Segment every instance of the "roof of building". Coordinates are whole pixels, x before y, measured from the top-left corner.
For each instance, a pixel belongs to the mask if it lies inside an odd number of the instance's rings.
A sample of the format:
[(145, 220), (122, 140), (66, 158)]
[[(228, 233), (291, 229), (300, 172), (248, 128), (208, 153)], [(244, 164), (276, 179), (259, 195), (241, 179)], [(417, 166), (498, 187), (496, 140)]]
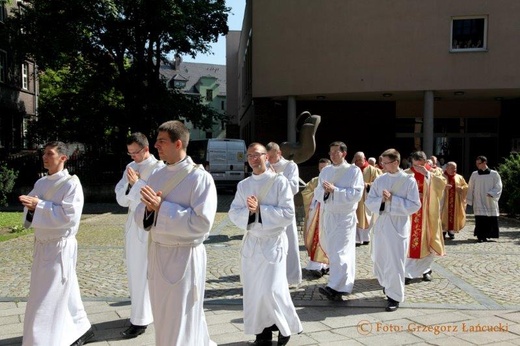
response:
[(174, 69), (175, 64), (173, 63), (165, 65), (166, 64), (161, 65), (160, 72), (169, 82), (172, 79), (186, 81), (186, 86), (182, 90), (186, 93), (197, 93), (194, 87), (202, 77), (212, 77), (217, 79), (218, 89), (217, 95), (222, 96), (226, 96), (226, 65), (221, 65), (213, 64), (199, 63), (181, 62), (178, 70)]

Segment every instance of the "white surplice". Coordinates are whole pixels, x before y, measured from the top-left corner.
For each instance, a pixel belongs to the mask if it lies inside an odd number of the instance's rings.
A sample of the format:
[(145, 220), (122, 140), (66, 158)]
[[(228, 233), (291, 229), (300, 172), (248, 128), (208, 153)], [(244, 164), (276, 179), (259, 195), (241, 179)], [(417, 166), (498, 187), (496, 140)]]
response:
[[(399, 302), (404, 302), (405, 265), (408, 251), (410, 232), (410, 216), (421, 208), (421, 204), (416, 179), (401, 170), (395, 173), (386, 173), (379, 177), (373, 182), (364, 205), (374, 214), (379, 214), (373, 226), (372, 251), (372, 258), (374, 265), (373, 271), (380, 285), (385, 288), (385, 292), (387, 296)], [(388, 190), (392, 195), (391, 200), (384, 204), (384, 210), (380, 211), (382, 200), (383, 190)]]
[[(66, 169), (56, 173), (42, 178), (37, 181), (32, 191), (27, 195), (40, 197), (30, 225), (34, 230), (35, 239), (29, 298), (26, 306), (24, 322), (23, 341), (23, 346), (33, 346), (37, 345), (46, 346), (67, 346), (71, 344), (88, 331), (91, 326), (82, 302), (76, 271), (77, 253), (77, 243), (76, 236), (79, 227), (84, 201), (84, 197), (81, 183), (77, 177), (70, 177)], [(24, 216), (25, 226), (29, 223), (26, 218), (28, 210), (24, 207)], [(51, 196), (45, 196), (48, 191), (52, 191)], [(58, 182), (57, 189), (52, 187)]]
[[(155, 341), (157, 346), (214, 345), (209, 336), (203, 308), (207, 260), (205, 247), (202, 243), (209, 235), (217, 209), (217, 193), (212, 176), (201, 167), (193, 169), (171, 192), (164, 191), (163, 200), (159, 210), (155, 215), (155, 225), (150, 230), (151, 239), (148, 256), (148, 277), (156, 337)], [(184, 169), (195, 165), (189, 156), (186, 159), (176, 164), (163, 167), (149, 178), (148, 185), (158, 192), (165, 188), (166, 184)], [(140, 228), (144, 228), (143, 221), (145, 213), (145, 205), (141, 202), (135, 210), (135, 220)]]
[[(239, 228), (246, 231), (241, 250), (241, 280), (243, 284), (244, 330), (245, 334), (259, 334), (266, 328), (276, 324), (282, 335), (287, 336), (302, 331), (302, 326), (291, 298), (286, 275), (286, 262), (288, 246), (286, 232), (286, 227), (293, 221), (295, 213), (293, 197), (287, 179), (270, 171), (257, 175), (253, 175), (238, 183), (236, 194), (229, 211), (229, 218)], [(260, 199), (260, 212), (254, 215), (254, 221), (250, 219), (250, 213), (247, 207), (247, 197), (253, 195)], [(262, 193), (266, 186), (270, 187), (267, 193)], [(276, 179), (270, 186), (272, 179)]]
[[(127, 273), (131, 302), (131, 306), (130, 321), (133, 325), (144, 326), (151, 324), (153, 320), (152, 310), (150, 300), (147, 276), (148, 256), (148, 232), (143, 229), (138, 227), (134, 219), (134, 213), (137, 206), (140, 202), (140, 189), (145, 186), (148, 179), (153, 173), (164, 166), (164, 162), (157, 160), (152, 154), (148, 158), (138, 163), (132, 161), (126, 166), (121, 179), (117, 184), (115, 188), (116, 199), (119, 205), (123, 207), (128, 207), (128, 214), (125, 226), (125, 257), (127, 269)], [(129, 188), (129, 183), (127, 177), (127, 168), (131, 168), (139, 174), (139, 178), (134, 185)]]
[[(287, 226), (288, 249), (287, 262), (287, 277), (289, 284), (300, 284), (302, 281), (302, 273), (300, 259), (299, 243), (296, 219), (296, 216), (294, 216), (292, 223)], [(277, 173), (282, 173), (288, 180), (293, 196), (299, 192), (299, 172), (298, 165), (293, 161), (289, 161), (282, 157), (277, 163), (271, 165)]]
[[(320, 236), (320, 243), (329, 259), (329, 280), (327, 286), (342, 293), (351, 293), (354, 285), (356, 268), (355, 268), (356, 214), (357, 205), (363, 195), (364, 185), (362, 173), (359, 167), (345, 162), (337, 166), (330, 165), (323, 168), (319, 175), (319, 182), (317, 187), (314, 191), (314, 198), (320, 202), (321, 213), (320, 218), (321, 231)], [(335, 189), (331, 194), (326, 194), (323, 185), (325, 180), (335, 185)]]
[(498, 202), (502, 192), (502, 183), (501, 178), (498, 172), (494, 170), (490, 170), (489, 174), (485, 174), (479, 175), (477, 171), (472, 172), (468, 183), (467, 204), (472, 206), (473, 208), (474, 215), (483, 216), (490, 216), (499, 217), (499, 206)]

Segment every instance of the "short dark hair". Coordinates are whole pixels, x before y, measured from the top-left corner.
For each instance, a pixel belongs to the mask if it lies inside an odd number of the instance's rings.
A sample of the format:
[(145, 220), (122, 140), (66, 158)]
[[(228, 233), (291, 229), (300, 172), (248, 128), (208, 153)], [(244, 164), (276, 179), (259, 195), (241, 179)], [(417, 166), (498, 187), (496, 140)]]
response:
[(428, 159), (424, 151), (415, 151), (410, 154), (410, 158), (413, 160), (419, 161), (422, 160), (427, 161)]
[(331, 164), (331, 160), (327, 158), (321, 158), (320, 160), (319, 158), (319, 163), (324, 163)]
[(386, 150), (379, 156), (384, 157), (386, 157), (393, 161), (398, 161), (400, 164), (401, 160), (400, 153), (395, 149), (391, 148)]
[(335, 141), (330, 144), (329, 143), (329, 148), (335, 146), (339, 146), (340, 151), (343, 152), (347, 152), (347, 145), (343, 142), (339, 141)]
[(482, 162), (487, 162), (487, 157), (482, 155), (478, 156), (477, 156), (476, 160), (480, 160)]
[(128, 136), (126, 143), (128, 145), (130, 145), (134, 143), (138, 144), (141, 148), (148, 147), (149, 145), (149, 143), (147, 137), (143, 134), (139, 132), (134, 132)]
[(44, 146), (44, 148), (50, 147), (51, 148), (56, 148), (56, 151), (61, 155), (69, 156), (69, 152), (68, 145), (61, 141), (48, 141)]
[(188, 145), (190, 136), (189, 131), (185, 124), (183, 122), (176, 120), (173, 120), (162, 123), (158, 128), (158, 132), (167, 132), (169, 136), (171, 141), (174, 142), (180, 140), (184, 149), (186, 149)]

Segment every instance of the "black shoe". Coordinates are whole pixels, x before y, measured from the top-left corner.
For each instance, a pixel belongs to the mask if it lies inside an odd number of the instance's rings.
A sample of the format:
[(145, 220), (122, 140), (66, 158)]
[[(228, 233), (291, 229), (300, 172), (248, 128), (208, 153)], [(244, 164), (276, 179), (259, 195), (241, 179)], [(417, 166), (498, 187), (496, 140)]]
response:
[(411, 278), (405, 278), (405, 285), (407, 285), (411, 284), (412, 280)]
[(94, 336), (93, 328), (91, 327), (88, 331), (84, 333), (81, 337), (74, 342), (71, 346), (80, 346), (86, 344), (89, 340), (93, 338)]
[(422, 280), (425, 281), (432, 281), (431, 270), (430, 272), (423, 274), (423, 276)]
[(320, 279), (318, 278), (320, 278), (324, 275), (323, 274), (322, 270), (307, 270), (310, 274), (312, 277)]
[(277, 346), (281, 346), (285, 345), (289, 342), (290, 336), (283, 336), (279, 331), (278, 337)]
[(272, 330), (273, 326), (265, 328), (264, 329), (261, 334), (257, 334), (256, 337), (254, 344), (255, 345), (271, 345), (272, 337)]
[(147, 327), (148, 326), (139, 326), (131, 324), (131, 326), (127, 329), (124, 331), (123, 331), (120, 333), (123, 338), (126, 339), (136, 338), (138, 336), (144, 333)]
[(396, 311), (399, 307), (399, 302), (392, 299), (393, 298), (388, 297), (387, 296), (388, 300), (387, 306), (385, 310), (389, 312), (391, 312)]
[(370, 244), (370, 241), (365, 241), (361, 244), (363, 245), (367, 245)]
[(484, 242), (488, 242), (489, 241), (485, 238), (481, 239), (478, 239), (479, 244), (480, 243)]
[(448, 232), (449, 237), (451, 240), (455, 239), (455, 234), (453, 233)]
[(341, 299), (342, 293), (335, 290), (327, 286), (325, 287), (320, 287), (318, 292), (326, 296), (329, 300), (336, 301), (343, 300)]
[(361, 243), (357, 243), (356, 242), (355, 247), (359, 247), (363, 244)]
[(328, 275), (330, 270), (330, 268), (322, 268), (321, 271), (322, 275)]

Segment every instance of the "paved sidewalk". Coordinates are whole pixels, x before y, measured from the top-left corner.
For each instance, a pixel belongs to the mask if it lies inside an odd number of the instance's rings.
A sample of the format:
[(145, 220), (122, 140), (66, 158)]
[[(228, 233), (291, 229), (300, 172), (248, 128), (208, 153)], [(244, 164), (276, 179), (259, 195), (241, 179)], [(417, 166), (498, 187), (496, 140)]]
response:
[[(355, 290), (341, 302), (329, 302), (318, 293), (318, 287), (326, 284), (327, 276), (317, 279), (304, 272), (304, 282), (290, 291), (304, 327), (304, 332), (291, 338), (290, 345), (452, 345), (520, 345), (520, 222), (500, 218), (501, 236), (496, 242), (476, 243), (472, 234), (473, 222), (470, 214), (467, 227), (453, 240), (446, 240), (447, 256), (435, 259), (432, 282), (415, 281), (407, 287), (406, 301), (397, 312), (390, 313), (383, 311), (386, 303), (380, 287), (372, 274), (372, 263), (369, 256), (370, 246), (356, 247), (357, 263)], [(118, 333), (127, 326), (130, 309), (123, 256), (123, 226), (127, 211), (114, 205), (86, 205), (78, 237), (79, 251), (77, 270), (85, 306), (96, 333), (92, 345), (154, 345), (153, 324), (139, 339), (121, 340)], [(254, 336), (243, 334), (241, 290), (239, 279), (239, 249), (242, 232), (232, 225), (227, 217), (227, 210), (233, 195), (219, 195), (219, 209), (211, 236), (206, 242), (208, 257), (207, 283), (205, 305), (207, 319), (212, 339), (220, 345), (245, 345), (254, 340)], [(28, 292), (33, 240), (32, 235), (0, 243), (0, 345), (20, 345), (26, 299)], [(303, 267), (307, 260), (306, 253), (301, 245), (301, 256)]]

